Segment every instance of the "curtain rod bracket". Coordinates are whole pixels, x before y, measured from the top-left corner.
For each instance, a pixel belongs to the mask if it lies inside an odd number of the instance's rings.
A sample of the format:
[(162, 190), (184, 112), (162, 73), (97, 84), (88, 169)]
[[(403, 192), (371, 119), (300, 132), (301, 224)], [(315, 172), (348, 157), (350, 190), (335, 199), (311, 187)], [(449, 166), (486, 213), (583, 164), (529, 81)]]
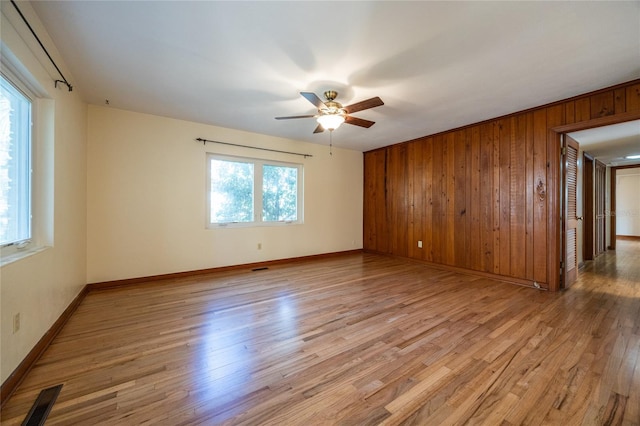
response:
[(69, 92), (71, 92), (73, 88), (73, 86), (66, 81), (64, 80), (55, 80), (54, 85), (56, 89), (58, 87), (58, 83), (61, 83), (67, 86)]
[(310, 154), (300, 153), (272, 149), (266, 148), (256, 147), (247, 145), (237, 144), (206, 139), (202, 138), (196, 138), (195, 140), (204, 144), (205, 146), (207, 142), (233, 146), (253, 149), (266, 151), (287, 154), (301, 156), (305, 157), (303, 158), (314, 157)]

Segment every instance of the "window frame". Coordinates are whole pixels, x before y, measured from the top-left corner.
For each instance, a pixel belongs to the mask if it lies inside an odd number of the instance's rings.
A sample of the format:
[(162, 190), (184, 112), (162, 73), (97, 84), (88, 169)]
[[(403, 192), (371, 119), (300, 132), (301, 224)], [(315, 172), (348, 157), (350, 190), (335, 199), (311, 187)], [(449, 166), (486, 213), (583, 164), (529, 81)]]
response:
[(0, 247), (0, 268), (22, 260), (53, 247), (54, 243), (54, 186), (55, 176), (54, 172), (55, 144), (55, 100), (29, 69), (7, 48), (0, 57), (0, 71), (11, 84), (16, 87), (31, 100), (31, 217), (31, 237), (27, 244), (16, 244)]
[[(206, 155), (206, 189), (205, 224), (207, 229), (234, 228), (299, 225), (304, 223), (304, 169), (303, 164), (281, 161), (230, 155), (220, 154), (208, 152)], [(211, 159), (223, 161), (247, 163), (252, 164), (254, 168), (253, 181), (253, 220), (244, 222), (211, 222)], [(285, 221), (267, 221), (263, 220), (263, 166), (269, 166), (297, 168), (297, 219)]]
[(29, 196), (27, 212), (28, 218), (28, 237), (2, 244), (0, 244), (0, 255), (3, 259), (3, 265), (5, 260), (9, 260), (23, 252), (30, 250), (35, 245), (36, 233), (36, 225), (34, 222), (34, 205), (35, 199), (34, 176), (34, 166), (36, 145), (35, 140), (35, 125), (37, 118), (37, 96), (23, 84), (22, 80), (5, 68), (0, 72), (0, 76), (29, 102), (29, 110), (28, 138), (27, 157), (28, 164), (26, 165), (28, 181), (26, 185)]

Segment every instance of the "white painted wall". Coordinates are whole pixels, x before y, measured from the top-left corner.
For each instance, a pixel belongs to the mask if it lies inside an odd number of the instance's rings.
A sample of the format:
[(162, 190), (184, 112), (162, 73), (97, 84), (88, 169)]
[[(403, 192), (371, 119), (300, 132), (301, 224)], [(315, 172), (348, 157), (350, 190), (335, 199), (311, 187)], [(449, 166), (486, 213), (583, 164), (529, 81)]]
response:
[[(334, 148), (330, 157), (328, 146), (306, 143), (100, 106), (89, 106), (88, 123), (88, 237), (87, 278), (89, 283), (148, 276), (349, 250), (362, 248), (363, 157), (361, 152)], [(215, 229), (205, 229), (206, 152), (300, 163), (304, 164), (304, 225)], [(251, 149), (194, 142), (197, 137), (227, 142), (311, 154), (312, 159)]]
[[(2, 266), (0, 270), (0, 332), (0, 376), (3, 383), (38, 341), (59, 317), (86, 284), (86, 134), (87, 112), (86, 105), (80, 100), (77, 92), (68, 92), (65, 86), (54, 89), (54, 81), (58, 76), (39, 46), (9, 2), (2, 2), (2, 21), (0, 25), (3, 59), (26, 72), (32, 84), (41, 88), (46, 99), (40, 103), (51, 108), (50, 121), (38, 136), (46, 143), (37, 145), (43, 158), (35, 164), (34, 177), (37, 185), (36, 214), (47, 223), (41, 241), (49, 247), (32, 255)], [(27, 1), (18, 3), (20, 7), (61, 68), (65, 69), (62, 59)], [(21, 314), (21, 329), (13, 334), (13, 317), (17, 312)], [(65, 72), (65, 76), (72, 80), (70, 73)]]
[(620, 169), (616, 170), (616, 234), (623, 236), (640, 236), (640, 167), (638, 168)]

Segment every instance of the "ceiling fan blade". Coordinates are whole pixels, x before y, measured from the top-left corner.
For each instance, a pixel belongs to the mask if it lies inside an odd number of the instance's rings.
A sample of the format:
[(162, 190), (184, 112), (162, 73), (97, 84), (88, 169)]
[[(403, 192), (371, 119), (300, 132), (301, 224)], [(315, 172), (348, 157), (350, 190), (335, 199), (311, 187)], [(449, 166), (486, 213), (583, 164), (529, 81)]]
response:
[(383, 101), (378, 97), (375, 97), (344, 107), (347, 113), (351, 113), (368, 109), (383, 105), (384, 105)]
[(316, 134), (314, 133), (319, 133), (324, 132), (324, 127), (323, 129), (322, 125), (318, 124), (318, 125), (314, 131), (313, 133)]
[(301, 115), (297, 116), (288, 116), (280, 117), (276, 117), (274, 118), (278, 120), (289, 119), (308, 118), (315, 117), (315, 115), (314, 115)]
[(347, 116), (345, 120), (345, 123), (367, 128), (371, 127), (375, 122), (351, 116)]
[(324, 103), (315, 93), (311, 92), (300, 92), (301, 95), (311, 103), (319, 109), (325, 107)]

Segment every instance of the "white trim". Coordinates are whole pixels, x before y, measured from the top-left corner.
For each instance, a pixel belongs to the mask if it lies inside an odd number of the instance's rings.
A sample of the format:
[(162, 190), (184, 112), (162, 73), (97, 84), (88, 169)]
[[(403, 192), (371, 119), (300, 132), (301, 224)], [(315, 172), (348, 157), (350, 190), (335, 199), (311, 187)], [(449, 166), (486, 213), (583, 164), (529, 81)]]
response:
[(39, 253), (52, 247), (46, 246), (39, 246), (21, 250), (17, 250), (14, 252), (0, 257), (0, 267), (3, 267), (7, 265), (32, 256)]

